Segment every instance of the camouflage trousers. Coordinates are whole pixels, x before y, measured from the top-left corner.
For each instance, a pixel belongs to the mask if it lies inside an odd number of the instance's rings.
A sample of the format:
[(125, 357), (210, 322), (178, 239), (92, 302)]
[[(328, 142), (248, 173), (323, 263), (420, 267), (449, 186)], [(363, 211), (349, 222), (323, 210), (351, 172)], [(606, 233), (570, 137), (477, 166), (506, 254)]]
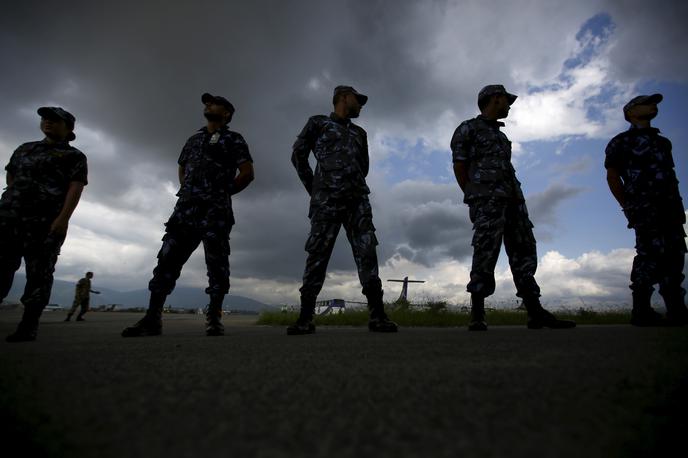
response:
[(20, 267), (22, 258), (24, 259), (26, 271), (26, 283), (21, 300), (27, 310), (33, 309), (36, 320), (43, 309), (49, 302), (53, 281), (53, 275), (64, 237), (49, 233), (52, 218), (21, 218), (10, 215), (6, 215), (4, 211), (0, 216), (0, 301), (4, 300), (9, 292), (12, 285), (15, 273)]
[(682, 225), (675, 225), (653, 228), (636, 228), (636, 255), (633, 262), (630, 288), (636, 293), (650, 296), (654, 290), (653, 285), (659, 284), (659, 292), (665, 298), (683, 298), (685, 291), (682, 287), (682, 283), (685, 277), (683, 273), (685, 253), (687, 252), (685, 238), (685, 234)]
[(86, 296), (80, 296), (76, 295), (71, 308), (69, 312), (70, 316), (76, 312), (77, 308), (81, 307), (80, 314), (81, 315), (85, 314), (90, 308), (90, 295)]
[(343, 225), (352, 249), (363, 294), (367, 295), (381, 290), (381, 283), (378, 273), (378, 261), (376, 252), (377, 240), (372, 219), (372, 211), (367, 195), (360, 198), (328, 200), (316, 207), (312, 208), (311, 217), (311, 230), (305, 246), (308, 255), (303, 280), (303, 284), (300, 290), (302, 298), (315, 299), (321, 290), (325, 280), (327, 267), (341, 226)]
[(158, 255), (158, 263), (153, 272), (153, 277), (149, 283), (149, 291), (156, 293), (161, 293), (169, 295), (174, 289), (176, 282), (180, 275), (183, 266), (201, 242), (204, 249), (209, 285), (205, 292), (211, 295), (228, 293), (230, 285), (229, 280), (230, 273), (229, 262), (230, 249), (229, 238), (231, 227), (215, 228), (205, 227), (201, 228), (179, 224), (172, 225), (168, 224), (166, 233), (162, 239), (163, 243)]
[(474, 232), (472, 242), (473, 250), (472, 269), (470, 275), (470, 281), (467, 286), (467, 291), (478, 296), (486, 297), (494, 293), (495, 287), (494, 271), (503, 242), (508, 258), (518, 297), (525, 298), (540, 297), (540, 289), (534, 278), (537, 267), (536, 242), (533, 233), (525, 202), (501, 198), (489, 197), (472, 200), (469, 204), (469, 213)]

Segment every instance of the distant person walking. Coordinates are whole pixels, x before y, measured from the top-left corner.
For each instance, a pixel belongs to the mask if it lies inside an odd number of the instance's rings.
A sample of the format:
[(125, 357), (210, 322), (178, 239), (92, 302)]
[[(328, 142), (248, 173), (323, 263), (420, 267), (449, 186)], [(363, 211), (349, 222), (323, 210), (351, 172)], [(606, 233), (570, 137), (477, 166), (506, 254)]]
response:
[[(326, 269), (342, 224), (352, 248), (363, 293), (367, 298), (370, 313), (369, 330), (376, 332), (397, 332), (397, 325), (389, 320), (384, 310), (382, 284), (378, 275), (377, 240), (373, 223), (371, 206), (368, 197), (370, 191), (365, 180), (370, 166), (366, 131), (350, 120), (357, 117), (369, 98), (349, 86), (339, 86), (334, 89), (333, 101), (334, 111), (329, 116), (315, 115), (308, 120), (293, 146), (292, 162), (310, 198), (309, 218), (312, 226), (305, 247), (308, 254), (301, 290), (301, 303), (300, 314), (296, 322), (287, 329), (288, 335), (310, 334), (315, 332), (313, 321), (316, 299), (322, 288), (326, 275)], [(318, 164), (314, 173), (309, 163), (309, 156), (312, 151)]]
[[(628, 221), (628, 228), (634, 229), (636, 238), (636, 253), (631, 272), (632, 308), (631, 324), (637, 326), (688, 325), (688, 310), (685, 305), (685, 291), (682, 287), (686, 248), (684, 225), (686, 221), (684, 205), (679, 190), (670, 140), (660, 134), (660, 130), (651, 126), (651, 121), (658, 113), (658, 104), (664, 99), (661, 94), (636, 96), (623, 107), (624, 118), (630, 123), (630, 128), (614, 137), (606, 148), (605, 166), (609, 188), (621, 207)], [(666, 320), (650, 306), (655, 284), (659, 284), (659, 290), (667, 309)]]
[(77, 282), (75, 289), (75, 297), (71, 308), (65, 320), (63, 321), (70, 321), (77, 308), (81, 307), (80, 312), (77, 316), (76, 321), (85, 321), (83, 317), (90, 309), (90, 293), (100, 294), (100, 292), (91, 289), (91, 280), (93, 277), (93, 272), (87, 272), (84, 277)]
[(247, 143), (240, 134), (229, 129), (229, 124), (235, 111), (234, 107), (226, 98), (205, 93), (201, 96), (207, 125), (188, 139), (178, 160), (180, 189), (174, 210), (167, 223), (162, 247), (158, 254), (158, 264), (149, 283), (150, 297), (149, 307), (144, 317), (134, 325), (123, 330), (122, 336), (131, 337), (160, 335), (162, 328), (161, 315), (166, 297), (172, 292), (183, 266), (199, 244), (203, 244), (209, 282), (206, 292), (210, 297), (207, 313), (206, 336), (224, 335), (224, 328), (221, 321), (223, 299), (229, 290), (229, 258), (230, 252), (229, 237), (234, 221), (231, 196), (244, 190), (255, 177), (252, 162)]
[(511, 143), (500, 129), (504, 124), (499, 119), (506, 118), (517, 96), (507, 92), (503, 85), (487, 85), (478, 94), (478, 104), (481, 114), (460, 124), (455, 131), (451, 141), (454, 172), (458, 183), (464, 194), (464, 201), (468, 206), (474, 232), (472, 243), (473, 249), (472, 269), (467, 289), (471, 294), (471, 315), (468, 329), (472, 331), (487, 331), (484, 306), (484, 299), (494, 293), (495, 287), (494, 271), (503, 241), (518, 295), (522, 300), (528, 314), (527, 327), (533, 329), (548, 328), (570, 328), (575, 326), (575, 322), (558, 319), (542, 307), (539, 299), (540, 289), (534, 277), (537, 266), (536, 244), (524, 197), (511, 160)]
[(69, 144), (74, 138), (75, 116), (59, 107), (40, 107), (37, 112), (41, 118), (40, 128), (45, 137), (42, 141), (24, 143), (15, 150), (6, 167), (7, 175), (7, 186), (0, 199), (0, 301), (6, 297), (11, 287), (15, 273), (24, 258), (26, 270), (26, 285), (21, 299), (24, 309), (22, 318), (15, 332), (7, 337), (8, 342), (32, 341), (36, 339), (39, 319), (50, 298), (56, 261), (67, 233), (69, 220), (79, 201), (83, 188), (87, 183), (87, 159), (83, 153)]

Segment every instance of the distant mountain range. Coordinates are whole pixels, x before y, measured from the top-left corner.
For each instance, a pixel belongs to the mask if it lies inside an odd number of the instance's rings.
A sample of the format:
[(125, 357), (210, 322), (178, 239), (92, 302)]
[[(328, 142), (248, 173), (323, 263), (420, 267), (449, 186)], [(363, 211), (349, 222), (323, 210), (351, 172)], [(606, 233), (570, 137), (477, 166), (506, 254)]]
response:
[[(123, 292), (103, 288), (94, 283), (93, 288), (102, 294), (91, 294), (91, 306), (118, 304), (119, 308), (148, 307), (149, 291), (145, 289)], [(195, 288), (178, 286), (166, 301), (166, 305), (176, 308), (204, 308), (208, 303), (208, 295), (204, 292), (204, 288)], [(255, 312), (275, 310), (276, 307), (242, 296), (234, 295), (230, 293), (225, 299), (223, 309), (228, 310), (238, 310)], [(55, 280), (53, 285), (50, 303), (69, 308), (72, 304), (74, 297), (75, 283), (59, 280)], [(18, 302), (23, 292), (26, 280), (24, 274), (16, 274), (12, 288), (5, 301), (12, 302)]]

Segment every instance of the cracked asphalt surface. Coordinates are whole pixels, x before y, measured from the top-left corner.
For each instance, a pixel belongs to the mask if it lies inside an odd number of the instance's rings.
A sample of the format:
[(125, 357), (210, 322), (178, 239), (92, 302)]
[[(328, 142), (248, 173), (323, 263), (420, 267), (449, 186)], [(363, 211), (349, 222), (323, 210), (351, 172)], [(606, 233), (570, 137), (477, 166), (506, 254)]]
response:
[[(123, 339), (118, 333), (142, 315), (126, 313), (89, 313), (86, 322), (62, 322), (64, 312), (44, 312), (37, 342), (15, 344), (0, 342), (0, 416), (4, 456), (21, 455), (59, 457), (157, 457), (233, 456), (242, 457), (572, 457), (621, 457), (664, 456), (672, 449), (685, 450), (685, 435), (688, 429), (688, 328), (640, 329), (629, 326), (581, 326), (572, 330), (529, 330), (523, 327), (493, 327), (486, 333), (470, 333), (462, 328), (402, 328), (398, 334), (378, 335), (356, 327), (322, 327), (312, 336), (285, 336), (285, 328), (252, 326), (253, 317), (227, 317), (225, 337), (204, 337), (201, 315), (165, 315), (162, 337)], [(0, 326), (2, 337), (14, 330), (19, 311), (1, 311)]]

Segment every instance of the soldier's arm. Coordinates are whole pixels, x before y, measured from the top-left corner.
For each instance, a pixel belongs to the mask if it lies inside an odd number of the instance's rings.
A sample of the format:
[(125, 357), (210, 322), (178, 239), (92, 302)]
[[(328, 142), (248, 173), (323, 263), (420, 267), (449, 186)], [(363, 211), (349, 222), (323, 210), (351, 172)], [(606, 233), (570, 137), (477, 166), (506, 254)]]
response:
[(364, 131), (364, 136), (363, 140), (364, 148), (363, 155), (362, 172), (364, 177), (367, 177), (369, 170), (369, 154), (367, 138), (367, 133), (366, 135)]
[(246, 188), (254, 179), (254, 170), (252, 162), (247, 161), (238, 165), (238, 174), (235, 178), (232, 188), (232, 195), (236, 194), (240, 192)]
[(182, 185), (185, 177), (185, 167), (181, 165), (179, 165), (178, 168), (178, 174), (179, 184)]
[(291, 161), (296, 170), (298, 175), (309, 195), (312, 193), (312, 189), (314, 174), (308, 160), (309, 155), (315, 144), (317, 136), (317, 128), (314, 119), (311, 118), (298, 136), (293, 146)]
[(616, 169), (612, 168), (607, 168), (607, 182), (610, 190), (612, 194), (622, 208), (625, 206), (625, 194), (622, 180), (620, 175)]
[(465, 161), (457, 161), (453, 163), (454, 173), (458, 184), (462, 191), (465, 192), (465, 188), (469, 180), (466, 163)]
[(74, 181), (70, 183), (62, 209), (51, 225), (50, 232), (65, 236), (66, 234), (69, 221), (80, 199), (84, 186), (84, 182)]
[(466, 186), (469, 181), (468, 168), (467, 164), (470, 157), (470, 144), (472, 136), (472, 132), (468, 124), (465, 122), (458, 126), (453, 135), (450, 144), (454, 173), (459, 186), (464, 194)]

